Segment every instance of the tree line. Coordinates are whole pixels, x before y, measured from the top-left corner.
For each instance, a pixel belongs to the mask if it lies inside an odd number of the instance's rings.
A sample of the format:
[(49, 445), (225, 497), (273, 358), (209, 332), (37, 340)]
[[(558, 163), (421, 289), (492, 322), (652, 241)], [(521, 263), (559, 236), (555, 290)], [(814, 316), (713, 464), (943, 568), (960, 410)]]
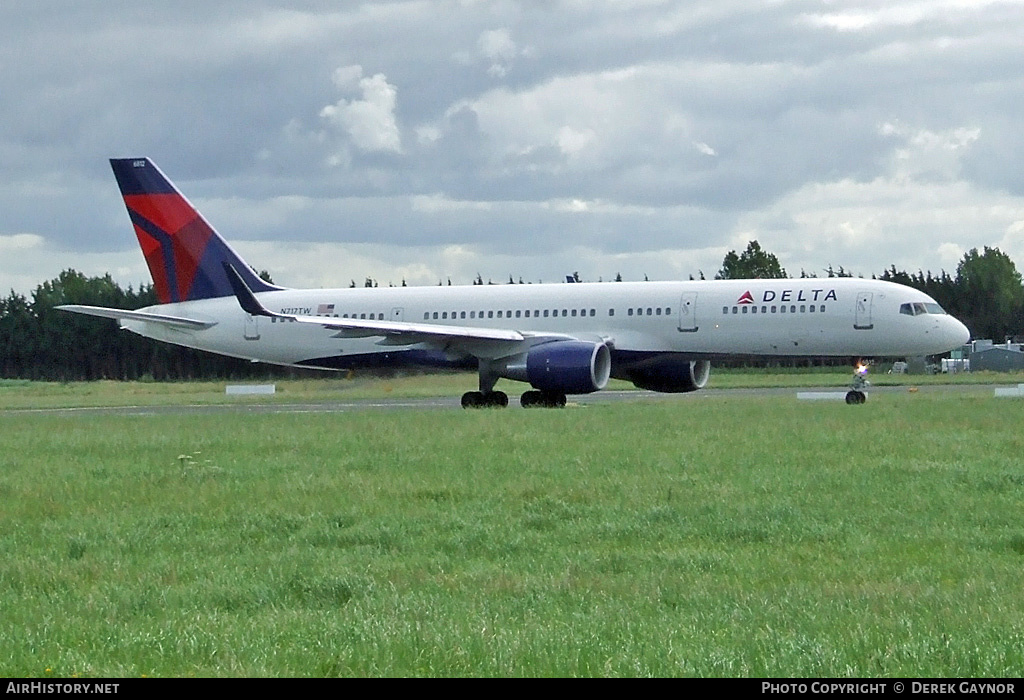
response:
[[(12, 291), (0, 301), (0, 378), (58, 381), (107, 379), (140, 380), (242, 379), (308, 376), (319, 372), (257, 364), (155, 341), (119, 329), (115, 322), (55, 310), (60, 304), (80, 304), (128, 309), (137, 309), (158, 303), (152, 284), (122, 289), (109, 275), (90, 277), (68, 268), (55, 279), (41, 284), (27, 297)], [(985, 247), (982, 251), (974, 249), (964, 255), (954, 274), (900, 271), (893, 265), (873, 278), (896, 282), (922, 290), (969, 327), (974, 338), (990, 338), (997, 341), (1024, 336), (1024, 283), (1011, 258), (996, 248)], [(752, 240), (743, 252), (729, 251), (715, 277), (721, 279), (785, 278), (789, 276), (774, 255)], [(852, 276), (847, 270), (826, 268), (827, 277)], [(569, 276), (573, 282), (581, 281), (578, 271)], [(479, 275), (474, 284), (483, 284)], [(270, 280), (265, 271), (259, 276)], [(817, 276), (801, 272), (802, 277)]]

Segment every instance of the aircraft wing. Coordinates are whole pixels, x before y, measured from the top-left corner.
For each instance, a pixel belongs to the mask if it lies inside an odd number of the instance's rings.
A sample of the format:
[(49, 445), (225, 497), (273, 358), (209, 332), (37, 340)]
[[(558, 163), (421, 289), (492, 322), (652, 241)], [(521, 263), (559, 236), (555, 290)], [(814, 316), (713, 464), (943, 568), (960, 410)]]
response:
[(224, 266), (242, 310), (254, 316), (274, 317), (283, 320), (315, 325), (338, 331), (337, 337), (353, 338), (383, 336), (382, 345), (409, 345), (426, 342), (472, 345), (483, 342), (489, 344), (508, 344), (510, 350), (528, 340), (530, 345), (543, 341), (577, 339), (573, 336), (550, 333), (541, 334), (505, 329), (433, 324), (399, 321), (391, 321), (282, 314), (271, 311), (262, 305), (230, 264), (225, 262)]
[(167, 326), (197, 330), (205, 329), (216, 325), (216, 321), (208, 321), (141, 311), (134, 311), (111, 308), (82, 305), (59, 305), (54, 308), (66, 311), (88, 315), (119, 320), (133, 320), (159, 324)]

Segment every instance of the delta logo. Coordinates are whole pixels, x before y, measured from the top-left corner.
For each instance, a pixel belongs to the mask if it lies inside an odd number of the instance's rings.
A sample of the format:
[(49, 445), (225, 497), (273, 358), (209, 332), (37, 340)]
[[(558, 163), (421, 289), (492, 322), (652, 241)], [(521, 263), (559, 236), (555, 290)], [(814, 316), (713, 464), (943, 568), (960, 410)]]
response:
[[(798, 302), (810, 301), (814, 302), (827, 301), (837, 301), (837, 295), (835, 289), (803, 289), (799, 290), (765, 290), (760, 303), (767, 303), (775, 301), (789, 302), (793, 301)], [(743, 293), (736, 302), (737, 305), (750, 305), (758, 303), (754, 299), (749, 289)]]

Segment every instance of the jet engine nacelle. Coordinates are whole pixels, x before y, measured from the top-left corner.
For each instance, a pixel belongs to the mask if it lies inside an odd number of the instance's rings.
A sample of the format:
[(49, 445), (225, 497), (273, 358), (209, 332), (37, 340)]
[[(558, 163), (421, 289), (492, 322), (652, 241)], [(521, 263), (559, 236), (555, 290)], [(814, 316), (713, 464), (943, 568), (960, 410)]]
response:
[(607, 384), (611, 371), (611, 356), (608, 346), (603, 343), (567, 340), (548, 343), (531, 348), (526, 354), (525, 363), (515, 367), (508, 367), (505, 375), (510, 378), (528, 381), (534, 388), (541, 391), (565, 394), (579, 394), (590, 393), (603, 389)]
[(626, 378), (639, 388), (666, 393), (682, 393), (695, 391), (704, 387), (708, 380), (710, 372), (710, 362), (706, 360), (685, 360), (669, 355), (664, 355), (629, 370)]

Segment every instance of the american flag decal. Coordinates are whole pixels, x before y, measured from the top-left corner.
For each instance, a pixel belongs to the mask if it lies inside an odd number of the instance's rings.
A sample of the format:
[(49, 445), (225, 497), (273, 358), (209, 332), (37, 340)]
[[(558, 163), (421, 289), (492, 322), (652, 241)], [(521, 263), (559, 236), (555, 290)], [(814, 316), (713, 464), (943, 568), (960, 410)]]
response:
[(319, 304), (317, 308), (317, 315), (331, 314), (333, 313), (335, 306), (334, 304)]

